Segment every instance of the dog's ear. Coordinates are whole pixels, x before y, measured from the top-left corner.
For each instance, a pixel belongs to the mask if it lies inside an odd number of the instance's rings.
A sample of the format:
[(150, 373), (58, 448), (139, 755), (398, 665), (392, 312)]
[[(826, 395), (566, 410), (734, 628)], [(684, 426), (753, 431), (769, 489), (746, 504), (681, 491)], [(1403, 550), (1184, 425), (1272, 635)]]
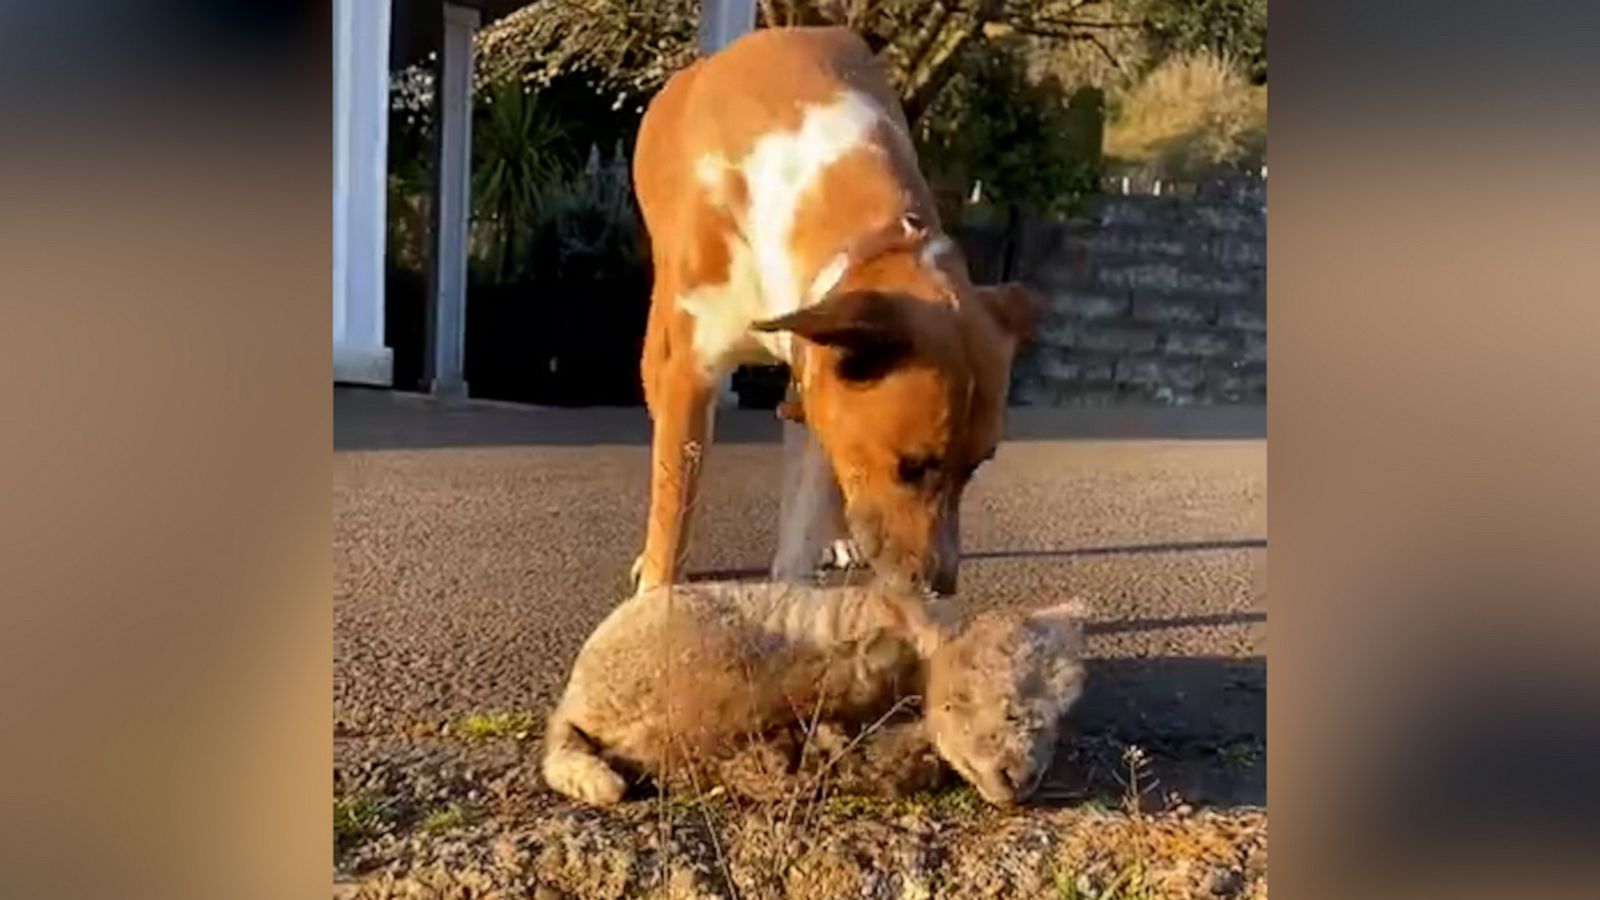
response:
[(871, 291), (851, 291), (833, 294), (821, 301), (780, 317), (755, 323), (752, 328), (762, 332), (788, 331), (819, 344), (845, 349), (856, 349), (910, 341), (910, 331), (905, 311), (892, 295)]
[(838, 362), (838, 373), (845, 381), (870, 382), (883, 377), (903, 362), (913, 351), (912, 333), (907, 310), (893, 295), (870, 291), (841, 292), (790, 314), (753, 324), (757, 331), (787, 331), (818, 344), (834, 348), (844, 353)]
[(1002, 328), (1020, 342), (1030, 340), (1043, 313), (1045, 304), (1043, 298), (1032, 289), (1018, 282), (1008, 282), (997, 285), (976, 287), (975, 292), (979, 302)]

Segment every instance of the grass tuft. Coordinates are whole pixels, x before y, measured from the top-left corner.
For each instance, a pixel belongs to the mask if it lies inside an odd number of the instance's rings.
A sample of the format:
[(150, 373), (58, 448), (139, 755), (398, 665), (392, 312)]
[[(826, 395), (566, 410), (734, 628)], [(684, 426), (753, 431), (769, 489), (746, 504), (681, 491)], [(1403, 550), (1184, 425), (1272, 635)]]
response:
[(1238, 741), (1229, 743), (1219, 748), (1218, 754), (1224, 762), (1237, 768), (1249, 768), (1257, 764), (1260, 759), (1260, 749), (1250, 742)]
[(908, 815), (924, 815), (942, 819), (966, 819), (976, 816), (985, 809), (974, 789), (964, 784), (947, 790), (933, 791), (921, 791), (899, 798), (886, 798), (867, 795), (843, 794), (830, 794), (826, 799), (824, 809), (832, 817), (846, 819), (869, 817), (896, 817)]
[(1081, 895), (1078, 888), (1076, 879), (1066, 869), (1057, 867), (1054, 871), (1053, 878), (1053, 886), (1056, 900), (1080, 900)]
[(531, 730), (535, 723), (534, 715), (529, 712), (495, 712), (493, 713), (472, 713), (459, 720), (452, 730), (457, 734), (467, 738), (480, 739), (504, 737), (525, 737)]
[(333, 827), (336, 852), (341, 852), (348, 847), (377, 835), (392, 821), (392, 805), (379, 796), (366, 791), (353, 794), (335, 798), (333, 804)]
[(422, 819), (420, 826), (422, 830), (431, 835), (440, 835), (460, 828), (470, 824), (472, 817), (464, 807), (457, 803), (451, 803), (443, 807), (435, 809)]

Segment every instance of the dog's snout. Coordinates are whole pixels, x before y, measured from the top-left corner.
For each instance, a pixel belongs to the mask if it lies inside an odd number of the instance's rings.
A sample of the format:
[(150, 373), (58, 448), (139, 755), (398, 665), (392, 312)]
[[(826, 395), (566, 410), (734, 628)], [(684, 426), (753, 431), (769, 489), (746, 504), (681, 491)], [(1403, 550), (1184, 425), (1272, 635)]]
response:
[(928, 519), (921, 514), (896, 517), (892, 512), (865, 505), (848, 510), (849, 531), (856, 546), (880, 576), (902, 579), (919, 588), (930, 589), (939, 595), (950, 596), (956, 591), (959, 559), (959, 545), (953, 521), (946, 518)]

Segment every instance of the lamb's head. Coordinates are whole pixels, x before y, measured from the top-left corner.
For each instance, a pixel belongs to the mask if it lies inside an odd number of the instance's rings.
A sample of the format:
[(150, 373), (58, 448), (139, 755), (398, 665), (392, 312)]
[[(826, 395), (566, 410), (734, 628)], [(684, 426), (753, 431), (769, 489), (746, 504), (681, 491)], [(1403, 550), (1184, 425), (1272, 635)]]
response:
[(937, 752), (991, 803), (1009, 805), (1027, 798), (1039, 784), (1052, 759), (1060, 718), (1081, 694), (1084, 677), (1082, 662), (1082, 623), (1087, 611), (1081, 601), (1074, 600), (1026, 615), (990, 613), (978, 617), (954, 639), (937, 649), (929, 663), (924, 715)]

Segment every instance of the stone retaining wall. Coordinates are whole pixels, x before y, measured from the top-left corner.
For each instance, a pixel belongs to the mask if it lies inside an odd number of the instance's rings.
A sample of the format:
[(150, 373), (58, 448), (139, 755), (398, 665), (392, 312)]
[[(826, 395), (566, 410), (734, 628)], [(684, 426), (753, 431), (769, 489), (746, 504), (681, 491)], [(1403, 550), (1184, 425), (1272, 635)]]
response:
[(1004, 274), (1035, 286), (1049, 303), (1036, 340), (1019, 358), (1013, 378), (1012, 402), (1029, 405), (1177, 404), (1263, 402), (1266, 394), (1266, 212), (1264, 179), (1235, 179), (1205, 183), (1180, 193), (1112, 195), (1098, 198), (1082, 221), (1024, 224), (1008, 273), (994, 259), (994, 236), (973, 235), (964, 240), (980, 281)]

